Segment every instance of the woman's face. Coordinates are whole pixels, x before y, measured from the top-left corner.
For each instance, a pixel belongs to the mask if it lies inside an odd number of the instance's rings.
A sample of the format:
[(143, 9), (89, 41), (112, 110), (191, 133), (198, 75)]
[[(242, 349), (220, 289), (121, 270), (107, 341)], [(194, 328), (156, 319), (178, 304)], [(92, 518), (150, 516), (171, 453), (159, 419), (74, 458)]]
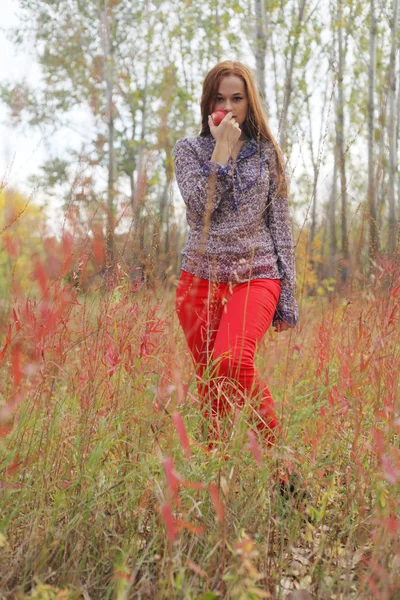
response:
[(240, 126), (245, 121), (248, 110), (248, 100), (245, 88), (244, 81), (239, 76), (231, 75), (223, 78), (220, 83), (217, 95), (212, 111), (221, 110), (232, 111), (233, 116)]

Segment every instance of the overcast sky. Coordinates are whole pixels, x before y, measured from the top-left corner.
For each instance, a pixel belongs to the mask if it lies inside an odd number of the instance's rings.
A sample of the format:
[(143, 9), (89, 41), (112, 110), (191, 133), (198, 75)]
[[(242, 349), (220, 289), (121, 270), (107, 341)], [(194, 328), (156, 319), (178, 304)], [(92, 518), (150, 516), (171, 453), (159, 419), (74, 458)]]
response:
[[(31, 131), (27, 135), (15, 128), (7, 126), (8, 112), (4, 104), (0, 103), (0, 136), (1, 141), (0, 154), (0, 170), (2, 182), (12, 185), (17, 184), (27, 192), (31, 191), (26, 185), (27, 177), (36, 171), (39, 165), (43, 160), (45, 155), (43, 141), (37, 133), (36, 135)], [(1, 13), (2, 17), (2, 49), (0, 55), (0, 72), (1, 82), (12, 81), (25, 78), (29, 81), (34, 81), (38, 76), (38, 69), (34, 59), (25, 51), (20, 50), (16, 53), (14, 46), (6, 37), (5, 33), (19, 22), (16, 15), (18, 8), (18, 0), (0, 0)]]
[[(0, 101), (0, 167), (1, 181), (9, 186), (16, 187), (27, 195), (33, 194), (33, 198), (37, 201), (43, 200), (40, 189), (35, 190), (28, 180), (29, 176), (37, 174), (41, 165), (50, 157), (61, 156), (64, 148), (80, 148), (87, 138), (87, 130), (88, 122), (83, 113), (82, 108), (68, 113), (68, 121), (72, 127), (62, 128), (55, 134), (44, 135), (35, 128), (8, 126), (9, 115), (5, 104)], [(36, 61), (33, 47), (29, 48), (17, 47), (8, 39), (10, 30), (19, 23), (18, 15), (19, 5), (18, 0), (0, 0), (1, 13), (2, 49), (0, 56), (0, 79), (2, 83), (6, 82), (25, 81), (35, 87), (40, 78), (40, 69)], [(46, 211), (49, 217), (49, 224), (54, 232), (58, 231), (63, 220), (63, 215), (61, 209), (62, 199), (55, 198), (47, 204)]]

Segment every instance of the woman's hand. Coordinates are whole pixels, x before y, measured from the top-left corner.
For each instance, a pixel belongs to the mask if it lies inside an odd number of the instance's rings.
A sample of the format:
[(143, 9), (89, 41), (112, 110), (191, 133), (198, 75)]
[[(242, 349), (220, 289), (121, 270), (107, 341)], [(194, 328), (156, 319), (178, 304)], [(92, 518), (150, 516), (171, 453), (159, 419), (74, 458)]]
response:
[(211, 133), (218, 144), (219, 143), (227, 144), (231, 152), (240, 137), (242, 132), (239, 125), (235, 119), (232, 115), (232, 111), (229, 111), (225, 116), (218, 126), (214, 125), (211, 115), (208, 116), (208, 122)]
[(286, 322), (281, 320), (276, 321), (276, 322), (274, 331), (277, 332), (285, 331), (285, 330), (293, 328), (293, 326), (292, 326)]

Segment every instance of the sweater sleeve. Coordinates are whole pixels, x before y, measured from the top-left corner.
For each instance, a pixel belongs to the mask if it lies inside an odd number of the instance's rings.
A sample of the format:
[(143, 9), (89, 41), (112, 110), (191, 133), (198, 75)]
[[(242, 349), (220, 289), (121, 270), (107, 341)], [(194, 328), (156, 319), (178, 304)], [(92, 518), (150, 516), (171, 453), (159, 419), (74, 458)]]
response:
[[(295, 298), (296, 280), (296, 272), (292, 228), (289, 212), (288, 198), (288, 194), (277, 194), (277, 188), (278, 166), (276, 154), (274, 148), (271, 148), (271, 152), (268, 153), (269, 159), (269, 185), (268, 198), (267, 223), (274, 243), (275, 249), (278, 259), (278, 267), (281, 273), (281, 289), (280, 296), (272, 322), (273, 327), (278, 319), (286, 322), (293, 326), (297, 325), (298, 317), (298, 306)], [(288, 177), (286, 172), (286, 180), (288, 183)]]
[[(182, 138), (175, 143), (174, 150), (174, 164), (176, 180), (187, 209), (187, 215), (189, 219), (196, 221), (204, 220), (207, 205), (212, 213), (217, 209), (223, 196), (233, 189), (232, 172), (232, 157), (229, 158), (228, 164), (224, 166), (210, 159), (202, 163), (196, 151), (190, 143), (187, 138)], [(212, 191), (211, 179), (210, 174), (216, 173), (215, 189)]]

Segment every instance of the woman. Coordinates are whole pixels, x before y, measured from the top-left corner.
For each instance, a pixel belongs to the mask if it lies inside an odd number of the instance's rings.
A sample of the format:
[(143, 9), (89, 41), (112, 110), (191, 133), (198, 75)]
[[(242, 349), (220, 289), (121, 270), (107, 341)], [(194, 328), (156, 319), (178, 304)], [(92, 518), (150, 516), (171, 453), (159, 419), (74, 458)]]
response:
[[(205, 77), (201, 101), (202, 128), (199, 136), (179, 139), (174, 146), (175, 176), (185, 204), (189, 230), (183, 252), (182, 269), (176, 291), (176, 310), (195, 365), (203, 413), (211, 425), (208, 437), (210, 450), (222, 438), (221, 418), (235, 413), (231, 409), (243, 407), (244, 396), (250, 399), (256, 428), (268, 445), (272, 443), (278, 424), (273, 399), (267, 386), (253, 365), (256, 346), (272, 323), (278, 333), (297, 325), (298, 309), (295, 297), (295, 269), (293, 241), (288, 206), (288, 186), (280, 150), (270, 131), (253, 75), (247, 66), (237, 61), (224, 61), (213, 67)], [(219, 109), (226, 113), (220, 124), (215, 126), (211, 113)]]

